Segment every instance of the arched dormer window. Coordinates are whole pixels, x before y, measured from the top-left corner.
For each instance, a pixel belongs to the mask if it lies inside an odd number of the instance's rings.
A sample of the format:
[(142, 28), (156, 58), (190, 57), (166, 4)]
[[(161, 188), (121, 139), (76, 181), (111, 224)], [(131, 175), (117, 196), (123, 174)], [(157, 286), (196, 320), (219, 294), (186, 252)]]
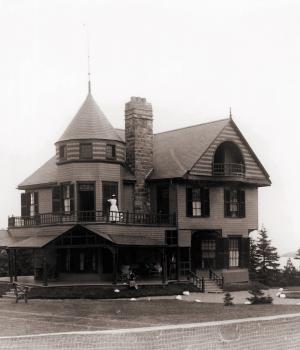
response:
[(213, 168), (213, 175), (220, 176), (244, 176), (245, 172), (245, 168), (243, 156), (241, 151), (238, 146), (234, 143), (230, 141), (226, 141), (221, 143), (216, 150), (214, 157)]

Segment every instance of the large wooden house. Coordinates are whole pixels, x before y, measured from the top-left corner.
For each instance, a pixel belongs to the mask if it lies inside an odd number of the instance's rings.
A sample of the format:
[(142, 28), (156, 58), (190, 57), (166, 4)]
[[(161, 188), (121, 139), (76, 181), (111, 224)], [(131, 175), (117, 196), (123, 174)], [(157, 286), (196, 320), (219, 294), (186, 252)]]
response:
[[(144, 98), (132, 97), (125, 107), (125, 130), (115, 129), (103, 113), (89, 92), (83, 104), (61, 137), (56, 143), (54, 156), (18, 186), (21, 192), (21, 216), (9, 217), (7, 233), (0, 243), (8, 251), (10, 276), (17, 275), (14, 267), (20, 251), (31, 249), (34, 263), (34, 277), (46, 284), (50, 281), (101, 281), (109, 283), (118, 283), (131, 267), (140, 280), (159, 280), (163, 282), (187, 280), (193, 272), (199, 276), (209, 270), (222, 277), (225, 283), (248, 282), (249, 232), (258, 227), (258, 187), (271, 185), (269, 176), (230, 116), (230, 118), (161, 133), (153, 134), (153, 116), (151, 104)], [(116, 218), (112, 219), (108, 200), (115, 194), (119, 211)]]

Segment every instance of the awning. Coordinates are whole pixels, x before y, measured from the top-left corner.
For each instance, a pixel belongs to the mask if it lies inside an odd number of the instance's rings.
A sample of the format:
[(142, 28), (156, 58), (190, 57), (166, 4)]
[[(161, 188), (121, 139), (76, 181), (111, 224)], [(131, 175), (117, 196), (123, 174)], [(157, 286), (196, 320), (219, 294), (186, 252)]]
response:
[(140, 234), (134, 234), (130, 235), (126, 234), (116, 234), (111, 232), (108, 234), (103, 232), (103, 226), (101, 225), (84, 225), (83, 227), (92, 232), (118, 245), (139, 246), (164, 246), (165, 244), (164, 239), (153, 238), (148, 235), (147, 236)]
[(19, 241), (15, 243), (8, 245), (9, 248), (41, 248), (43, 247), (62, 234), (70, 230), (75, 225), (62, 225), (64, 226), (59, 226), (45, 227), (40, 229), (35, 235)]

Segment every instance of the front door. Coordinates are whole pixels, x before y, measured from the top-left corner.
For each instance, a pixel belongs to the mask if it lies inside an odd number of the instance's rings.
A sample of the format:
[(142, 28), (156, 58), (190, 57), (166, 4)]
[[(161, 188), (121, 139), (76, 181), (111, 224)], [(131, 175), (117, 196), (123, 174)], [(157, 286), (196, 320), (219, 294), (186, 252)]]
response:
[(201, 267), (202, 269), (206, 269), (215, 268), (216, 264), (216, 240), (214, 239), (205, 239), (201, 241)]
[(80, 183), (78, 186), (78, 199), (79, 217), (80, 221), (91, 221), (95, 220), (95, 187), (94, 183)]
[(58, 268), (59, 272), (80, 273), (96, 273), (98, 269), (98, 256), (96, 248), (73, 248), (69, 249), (58, 249)]

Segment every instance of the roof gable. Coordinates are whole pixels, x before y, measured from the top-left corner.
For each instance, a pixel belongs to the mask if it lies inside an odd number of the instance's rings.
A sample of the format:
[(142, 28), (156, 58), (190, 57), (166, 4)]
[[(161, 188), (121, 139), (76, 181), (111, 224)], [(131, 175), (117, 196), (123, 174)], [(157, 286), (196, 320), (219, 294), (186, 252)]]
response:
[(214, 155), (216, 150), (219, 145), (225, 141), (231, 141), (235, 143), (240, 149), (242, 153), (244, 159), (245, 165), (245, 177), (249, 179), (266, 181), (270, 184), (269, 176), (257, 157), (238, 128), (231, 118), (226, 125), (204, 153), (200, 156), (196, 163), (194, 164), (189, 173), (192, 175), (205, 176), (212, 176), (212, 164), (214, 159)]
[(63, 141), (77, 139), (104, 139), (122, 141), (118, 134), (104, 114), (99, 107), (91, 94), (89, 93), (86, 98), (84, 102), (75, 116), (72, 120), (63, 134), (59, 140), (59, 141)]
[(156, 134), (154, 136), (154, 147), (153, 152), (154, 166), (154, 170), (151, 176), (151, 179), (182, 177), (186, 172), (190, 170), (199, 158), (207, 149), (219, 134), (224, 127), (229, 123), (229, 118), (207, 123)]

